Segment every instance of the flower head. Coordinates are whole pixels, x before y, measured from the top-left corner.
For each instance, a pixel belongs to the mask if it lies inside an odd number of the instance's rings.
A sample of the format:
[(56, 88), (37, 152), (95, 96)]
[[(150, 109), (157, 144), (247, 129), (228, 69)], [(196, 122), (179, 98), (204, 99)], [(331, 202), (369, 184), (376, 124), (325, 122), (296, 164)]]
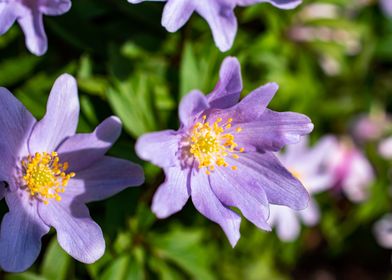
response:
[[(294, 145), (288, 145), (284, 153), (279, 153), (278, 157), (282, 163), (305, 187), (311, 195), (319, 193), (333, 186), (334, 180), (333, 174), (325, 167), (329, 153), (335, 142), (333, 137), (327, 136), (319, 141), (313, 148), (308, 148), (308, 137), (303, 137), (299, 143)], [(275, 205), (271, 205), (271, 213), (269, 221), (271, 225), (276, 227), (277, 233), (280, 239), (284, 241), (291, 241), (296, 239), (300, 232), (300, 221), (309, 226), (312, 226), (318, 223), (320, 215), (316, 200), (311, 198), (309, 205), (306, 209), (299, 211), (295, 211), (285, 206)]]
[(392, 17), (392, 1), (388, 0), (379, 0), (381, 9), (384, 14), (388, 17)]
[(144, 181), (142, 169), (137, 165), (125, 160), (105, 156), (106, 152), (118, 138), (121, 132), (121, 121), (115, 117), (110, 117), (104, 121), (91, 134), (75, 134), (78, 121), (79, 109), (76, 81), (72, 76), (65, 74), (57, 78), (49, 97), (46, 114), (43, 119), (37, 122), (30, 112), (5, 88), (0, 88), (0, 128), (3, 132), (0, 142), (0, 153), (2, 160), (0, 167), (0, 182), (5, 182), (9, 188), (4, 188), (4, 183), (0, 184), (0, 195), (5, 198), (9, 211), (2, 220), (0, 238), (0, 266), (7, 271), (22, 271), (30, 267), (38, 256), (41, 246), (41, 237), (47, 233), (51, 226), (55, 228), (60, 246), (73, 257), (81, 262), (90, 263), (95, 261), (104, 254), (105, 245), (101, 229), (90, 217), (86, 203), (104, 199), (130, 186), (140, 185)]
[(387, 213), (389, 214), (386, 214), (382, 217), (374, 224), (373, 228), (373, 232), (376, 239), (379, 245), (387, 249), (392, 249), (392, 213)]
[(360, 202), (366, 200), (368, 196), (368, 190), (374, 179), (374, 174), (373, 169), (370, 163), (363, 153), (355, 146), (350, 139), (346, 138), (338, 141), (332, 147), (329, 154), (329, 158), (327, 162), (327, 167), (334, 175), (334, 185), (343, 191), (352, 202)]
[[(162, 25), (170, 32), (175, 32), (183, 26), (189, 19), (194, 11), (196, 12), (204, 18), (208, 23), (211, 29), (215, 43), (221, 51), (226, 51), (230, 49), (233, 43), (237, 30), (237, 20), (234, 12), (235, 6), (247, 6), (259, 3), (267, 2), (281, 9), (290, 9), (294, 8), (300, 4), (302, 0), (167, 0), (164, 9), (162, 19)], [(135, 4), (145, 1), (145, 0), (127, 0), (131, 3)], [(146, 0), (148, 1), (155, 1), (153, 0)]]
[(182, 209), (190, 196), (197, 210), (222, 227), (232, 245), (236, 244), (240, 236), (239, 232), (240, 218), (230, 207), (236, 207), (241, 210), (244, 216), (261, 229), (270, 230), (267, 220), (269, 215), (269, 204), (286, 205), (297, 210), (306, 208), (309, 198), (307, 192), (300, 182), (280, 164), (273, 152), (279, 150), (286, 144), (299, 142), (301, 135), (310, 133), (313, 127), (310, 119), (303, 115), (290, 112), (276, 112), (266, 108), (278, 88), (276, 84), (270, 83), (255, 90), (239, 102), (242, 85), (239, 62), (234, 58), (226, 58), (222, 65), (220, 72), (220, 80), (213, 92), (206, 96), (198, 91), (193, 91), (183, 98), (179, 107), (181, 126), (177, 131), (168, 130), (144, 135), (137, 141), (136, 150), (139, 156), (163, 168), (166, 175), (166, 180), (154, 195), (152, 209), (159, 218), (165, 218)]
[(55, 16), (64, 14), (71, 8), (71, 0), (65, 0), (7, 0), (5, 1), (0, 1), (0, 35), (1, 35), (8, 31), (16, 20), (25, 34), (26, 45), (30, 52), (36, 55), (41, 55), (45, 53), (47, 49), (47, 39), (43, 25), (43, 15)]

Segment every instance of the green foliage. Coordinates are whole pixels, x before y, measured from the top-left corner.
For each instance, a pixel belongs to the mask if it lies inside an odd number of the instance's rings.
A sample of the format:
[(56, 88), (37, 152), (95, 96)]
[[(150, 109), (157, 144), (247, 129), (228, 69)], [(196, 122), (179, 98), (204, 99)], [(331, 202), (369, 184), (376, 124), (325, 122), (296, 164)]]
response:
[[(70, 257), (59, 247), (54, 234), (44, 239), (42, 252), (36, 263), (27, 272), (15, 274), (3, 273), (5, 280), (93, 279), (102, 280), (160, 279), (164, 280), (191, 279), (314, 279), (324, 271), (342, 278), (353, 268), (375, 279), (386, 279), (388, 274), (389, 253), (377, 246), (371, 233), (374, 222), (385, 213), (391, 211), (391, 200), (389, 196), (391, 162), (381, 159), (377, 151), (377, 141), (372, 141), (361, 147), (372, 163), (378, 177), (372, 186), (369, 200), (361, 204), (350, 203), (340, 192), (324, 194), (317, 197), (322, 213), (320, 224), (311, 228), (304, 228), (299, 239), (291, 244), (278, 241), (275, 232), (265, 233), (244, 220), (241, 229), (242, 237), (235, 249), (231, 248), (220, 228), (200, 215), (189, 203), (182, 212), (164, 220), (158, 220), (149, 208), (153, 194), (164, 178), (160, 169), (137, 159), (133, 146), (137, 138), (148, 131), (178, 128), (177, 107), (182, 97), (192, 90), (200, 90), (207, 94), (213, 89), (218, 79), (220, 62), (228, 55), (236, 56), (241, 62), (245, 95), (264, 83), (274, 81), (281, 86), (270, 107), (279, 111), (297, 111), (309, 115), (316, 126), (311, 138), (313, 142), (326, 134), (348, 135), (355, 116), (372, 112), (376, 108), (389, 112), (392, 106), (392, 20), (383, 15), (374, 1), (332, 0), (306, 1), (294, 11), (279, 10), (268, 4), (260, 4), (235, 10), (240, 25), (233, 49), (222, 55), (214, 45), (208, 25), (197, 14), (177, 33), (168, 33), (161, 26), (162, 2), (133, 5), (121, 0), (74, 0), (71, 12), (59, 17), (45, 17), (45, 25), (49, 40), (49, 49), (46, 55), (36, 58), (26, 50), (22, 32), (17, 25), (0, 37), (0, 84), (13, 92), (38, 119), (44, 115), (46, 101), (53, 82), (62, 73), (67, 72), (77, 77), (81, 104), (80, 132), (92, 131), (97, 124), (110, 115), (118, 115), (123, 122), (124, 130), (119, 141), (109, 153), (141, 163), (145, 169), (147, 183), (138, 189), (127, 190), (107, 200), (89, 205), (93, 218), (100, 224), (105, 235), (107, 248), (104, 256), (94, 264), (81, 264)], [(316, 16), (309, 8), (321, 3), (332, 5), (334, 12), (332, 16)], [(302, 38), (295, 35), (302, 28), (313, 31), (313, 36)], [(366, 264), (361, 258), (365, 255), (374, 260)]]

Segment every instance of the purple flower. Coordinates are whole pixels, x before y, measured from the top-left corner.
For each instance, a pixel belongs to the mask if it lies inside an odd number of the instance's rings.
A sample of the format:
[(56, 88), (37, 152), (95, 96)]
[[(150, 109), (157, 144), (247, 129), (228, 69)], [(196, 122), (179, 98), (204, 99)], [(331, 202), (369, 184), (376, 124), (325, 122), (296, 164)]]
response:
[(366, 200), (368, 197), (368, 190), (374, 179), (374, 174), (373, 169), (370, 163), (363, 153), (355, 147), (355, 146), (350, 139), (346, 138), (336, 142), (334, 146), (330, 149), (329, 158), (327, 163), (327, 167), (334, 175), (336, 188), (341, 189), (352, 202), (360, 202)]
[[(194, 11), (196, 12), (204, 18), (208, 23), (211, 29), (214, 40), (218, 48), (222, 51), (226, 51), (230, 49), (233, 43), (237, 30), (237, 20), (234, 12), (235, 6), (247, 6), (259, 3), (267, 2), (281, 9), (292, 9), (301, 3), (301, 0), (167, 0), (164, 9), (162, 19), (162, 25), (170, 32), (175, 32), (183, 26), (189, 19)], [(135, 4), (145, 1), (145, 0), (127, 0), (131, 3)], [(148, 1), (155, 1), (153, 0), (146, 0)]]
[[(335, 144), (334, 138), (330, 137), (325, 137), (320, 140), (316, 146), (312, 148), (308, 148), (308, 137), (303, 137), (300, 143), (293, 145), (288, 145), (285, 152), (278, 154), (278, 157), (286, 168), (296, 177), (300, 180), (311, 195), (319, 193), (333, 186), (334, 181), (334, 176), (325, 166), (331, 146)], [(285, 206), (275, 205), (271, 205), (271, 212), (269, 220), (270, 225), (275, 226), (279, 238), (284, 241), (291, 241), (296, 239), (300, 232), (300, 221), (302, 220), (305, 225), (312, 226), (316, 225), (319, 220), (320, 213), (315, 199), (311, 198), (308, 208), (300, 211), (295, 211)]]
[(79, 105), (76, 81), (72, 76), (65, 74), (56, 80), (49, 97), (46, 115), (38, 123), (28, 110), (5, 88), (0, 88), (0, 127), (2, 134), (0, 141), (0, 181), (6, 182), (8, 188), (0, 187), (10, 211), (2, 219), (0, 238), (0, 265), (4, 270), (13, 272), (22, 271), (30, 267), (38, 256), (41, 248), (41, 239), (53, 226), (56, 230), (58, 242), (65, 251), (81, 262), (92, 263), (101, 257), (104, 252), (105, 244), (101, 229), (91, 218), (86, 203), (104, 199), (130, 186), (141, 185), (144, 179), (142, 169), (137, 165), (125, 160), (104, 155), (121, 134), (121, 121), (115, 117), (110, 117), (104, 121), (91, 134), (75, 134), (79, 113)]
[(310, 133), (314, 126), (305, 115), (289, 112), (276, 112), (266, 108), (279, 87), (273, 82), (256, 89), (239, 102), (242, 85), (239, 62), (234, 58), (226, 58), (221, 66), (220, 79), (213, 92), (206, 96), (196, 89), (183, 98), (179, 107), (181, 126), (178, 131), (168, 130), (147, 134), (141, 137), (136, 144), (136, 150), (139, 156), (163, 168), (167, 179), (158, 189), (153, 199), (152, 210), (160, 218), (165, 218), (182, 209), (190, 196), (196, 209), (208, 218), (221, 226), (233, 247), (239, 239), (240, 216), (229, 208), (237, 207), (247, 219), (261, 229), (270, 230), (267, 220), (269, 215), (269, 204), (286, 205), (297, 210), (306, 208), (309, 196), (302, 184), (283, 167), (273, 152), (279, 150), (286, 144), (299, 142), (301, 135)]
[(2, 0), (0, 3), (0, 35), (1, 35), (8, 31), (15, 21), (17, 21), (25, 34), (26, 45), (30, 52), (36, 55), (41, 55), (45, 53), (47, 49), (47, 39), (43, 25), (43, 15), (56, 16), (66, 13), (70, 9), (71, 5), (70, 0)]
[(392, 1), (390, 0), (380, 0), (380, 5), (381, 9), (386, 16), (388, 17), (392, 17)]
[(352, 130), (354, 139), (360, 142), (379, 140), (389, 128), (391, 125), (391, 121), (390, 116), (383, 112), (375, 112), (377, 113), (366, 114), (368, 115), (363, 114), (356, 118), (353, 125)]
[(377, 241), (379, 245), (387, 249), (392, 249), (392, 215), (390, 212), (389, 214), (385, 214), (382, 218), (375, 223), (373, 228), (373, 232)]
[(379, 144), (378, 149), (379, 153), (383, 158), (388, 159), (392, 159), (392, 137), (388, 137), (388, 138), (382, 140)]

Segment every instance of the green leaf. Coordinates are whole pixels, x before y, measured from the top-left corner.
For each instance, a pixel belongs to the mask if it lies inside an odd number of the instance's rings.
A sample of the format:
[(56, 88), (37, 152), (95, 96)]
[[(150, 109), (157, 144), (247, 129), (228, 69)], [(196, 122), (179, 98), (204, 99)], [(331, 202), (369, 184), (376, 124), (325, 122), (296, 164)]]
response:
[(55, 280), (57, 278), (47, 278), (28, 272), (23, 272), (25, 273), (13, 274), (8, 274), (5, 276), (5, 280), (50, 280), (48, 279), (53, 280), (51, 279)]
[(180, 98), (186, 95), (191, 90), (195, 89), (200, 88), (199, 79), (195, 79), (199, 73), (194, 52), (191, 44), (187, 43), (184, 48), (183, 55), (181, 60), (180, 71)]
[(52, 238), (52, 239), (45, 254), (43, 262), (41, 268), (41, 274), (48, 279), (52, 279), (61, 280), (66, 279), (69, 272), (69, 268), (71, 263), (71, 258), (59, 245), (56, 238)]
[(210, 256), (209, 247), (204, 244), (203, 240), (203, 231), (192, 229), (187, 230), (179, 228), (175, 228), (175, 229), (166, 234), (155, 235), (150, 239), (153, 244), (156, 255), (165, 260), (171, 261), (178, 266), (195, 279), (205, 280), (214, 279), (211, 269), (211, 263), (212, 259), (207, 256)]
[(130, 257), (126, 255), (124, 255), (114, 260), (109, 266), (102, 274), (102, 276), (98, 279), (105, 280), (111, 280), (115, 279), (118, 280), (122, 280), (126, 277), (130, 259)]

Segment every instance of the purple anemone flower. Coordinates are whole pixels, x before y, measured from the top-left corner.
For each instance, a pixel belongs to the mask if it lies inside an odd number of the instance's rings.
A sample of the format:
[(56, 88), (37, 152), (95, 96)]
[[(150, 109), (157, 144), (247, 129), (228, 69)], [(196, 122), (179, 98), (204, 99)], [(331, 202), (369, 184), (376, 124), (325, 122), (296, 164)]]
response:
[(56, 80), (49, 97), (46, 115), (38, 123), (28, 110), (5, 88), (0, 88), (0, 127), (2, 134), (0, 141), (0, 181), (5, 183), (7, 187), (1, 186), (1, 193), (5, 198), (9, 211), (2, 220), (0, 236), (0, 265), (4, 270), (14, 272), (22, 271), (30, 267), (38, 256), (41, 248), (41, 239), (53, 226), (56, 230), (58, 242), (62, 248), (74, 258), (85, 263), (92, 263), (104, 255), (105, 243), (101, 229), (91, 218), (86, 203), (104, 199), (128, 187), (142, 184), (144, 177), (141, 167), (129, 161), (106, 156), (106, 152), (118, 138), (121, 132), (121, 121), (115, 117), (110, 117), (97, 126), (94, 132), (89, 134), (75, 134), (79, 113), (79, 105), (76, 81), (71, 75), (64, 74)]
[(388, 159), (392, 159), (392, 137), (388, 137), (388, 138), (382, 140), (379, 144), (378, 149), (379, 153), (383, 158)]
[[(175, 32), (183, 26), (189, 19), (194, 11), (196, 12), (204, 18), (208, 23), (211, 29), (215, 43), (221, 51), (226, 51), (230, 49), (233, 43), (237, 30), (237, 21), (234, 10), (236, 6), (247, 6), (259, 3), (269, 3), (281, 9), (293, 9), (301, 3), (301, 0), (166, 0), (168, 1), (162, 0), (166, 2), (163, 13), (162, 20), (162, 25), (170, 32)], [(146, 0), (127, 0), (134, 4), (142, 2)], [(148, 1), (157, 1), (155, 0), (147, 0)]]
[(392, 213), (387, 213), (389, 214), (386, 214), (382, 217), (374, 224), (373, 228), (373, 232), (378, 244), (384, 248), (388, 249), (392, 249)]
[(18, 22), (25, 35), (26, 45), (30, 52), (36, 55), (43, 55), (47, 49), (47, 38), (44, 30), (43, 21), (43, 15), (55, 16), (64, 14), (71, 8), (71, 0), (2, 0), (0, 3), (0, 35), (1, 35), (8, 31), (15, 21)]
[(392, 1), (390, 0), (380, 0), (380, 5), (381, 9), (386, 16), (388, 17), (392, 17)]
[(196, 209), (209, 219), (219, 224), (226, 234), (233, 247), (239, 239), (240, 216), (229, 207), (237, 207), (247, 219), (263, 230), (271, 230), (267, 221), (269, 214), (269, 204), (285, 205), (296, 210), (304, 209), (308, 205), (309, 196), (306, 190), (298, 180), (280, 164), (273, 152), (280, 150), (284, 145), (298, 142), (301, 136), (311, 132), (313, 125), (308, 117), (301, 114), (290, 112), (276, 112), (266, 108), (279, 87), (274, 83), (270, 83), (256, 89), (239, 102), (242, 85), (239, 61), (234, 58), (226, 58), (221, 66), (220, 79), (213, 92), (206, 96), (196, 89), (183, 98), (179, 107), (180, 127), (178, 131), (168, 130), (147, 134), (138, 139), (136, 150), (139, 156), (163, 168), (167, 179), (159, 188), (153, 197), (152, 210), (160, 218), (165, 218), (182, 209), (190, 196)]
[[(282, 163), (295, 177), (299, 179), (311, 195), (322, 192), (333, 186), (334, 180), (333, 174), (325, 167), (331, 147), (335, 144), (334, 138), (328, 136), (323, 138), (312, 148), (308, 148), (308, 137), (303, 137), (300, 143), (293, 145), (288, 145), (285, 152), (277, 155)], [(300, 232), (300, 221), (309, 226), (313, 226), (318, 223), (320, 215), (319, 209), (315, 199), (311, 198), (309, 205), (306, 209), (299, 211), (295, 211), (285, 206), (275, 205), (271, 205), (271, 212), (269, 222), (272, 226), (276, 227), (278, 237), (284, 241), (291, 241), (296, 239)]]
[(342, 190), (349, 199), (354, 202), (361, 202), (367, 199), (369, 194), (369, 188), (374, 179), (374, 171), (369, 161), (366, 157), (352, 142), (349, 138), (345, 138), (338, 141), (332, 147), (329, 153), (329, 158), (327, 162), (327, 168), (334, 174), (335, 182), (335, 189)]

